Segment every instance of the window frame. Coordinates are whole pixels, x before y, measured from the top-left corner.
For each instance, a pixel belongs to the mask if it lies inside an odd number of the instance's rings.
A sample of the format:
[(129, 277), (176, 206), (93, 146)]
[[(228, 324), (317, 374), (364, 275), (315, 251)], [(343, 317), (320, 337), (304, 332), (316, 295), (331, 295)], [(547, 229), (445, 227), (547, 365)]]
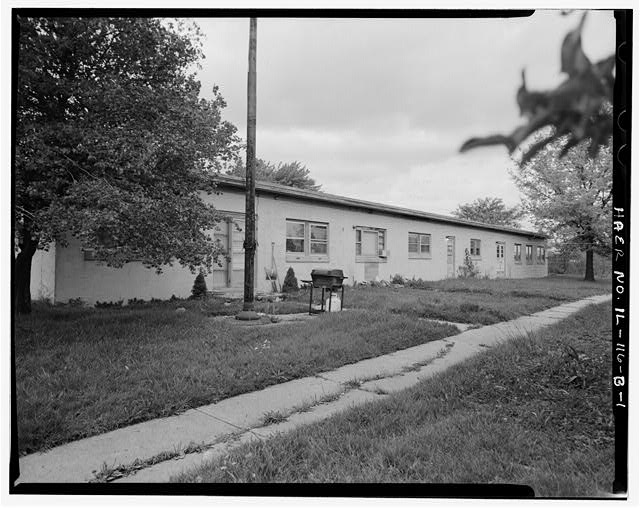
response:
[(520, 243), (514, 243), (514, 251), (513, 255), (514, 263), (518, 264), (522, 264), (522, 244)]
[[(408, 254), (409, 259), (432, 259), (431, 246), (431, 234), (417, 232), (413, 231), (408, 231)], [(411, 236), (414, 235), (418, 238), (416, 243), (417, 247), (417, 252), (410, 252), (409, 247), (411, 244)], [(428, 252), (422, 252), (422, 247), (426, 245), (428, 248)], [(426, 238), (426, 242), (423, 242), (423, 238)]]
[[(285, 218), (285, 258), (287, 262), (329, 262), (330, 234), (330, 227), (328, 222), (323, 222), (311, 220), (306, 220), (290, 218)], [(289, 223), (300, 224), (304, 226), (304, 237), (289, 237), (287, 231), (287, 226)], [(287, 251), (287, 239), (303, 240), (303, 251), (299, 252)], [(311, 226), (321, 227), (326, 229), (326, 240), (311, 239)], [(311, 246), (312, 242), (326, 244), (326, 254), (311, 253)]]
[(546, 260), (546, 248), (543, 246), (536, 246), (536, 264), (545, 264)]
[[(387, 230), (382, 228), (378, 228), (366, 226), (354, 226), (355, 234), (355, 246), (356, 262), (386, 262), (388, 254), (387, 248)], [(377, 254), (373, 255), (362, 255), (362, 232), (376, 232), (378, 236), (377, 241), (378, 243)], [(358, 253), (358, 246), (360, 246), (360, 253)], [(381, 245), (381, 238), (382, 240), (382, 248)]]
[[(476, 259), (480, 259), (481, 257), (481, 240), (476, 238), (471, 238), (470, 241), (469, 248), (469, 252), (471, 257)], [(478, 242), (476, 244), (475, 251), (474, 249), (474, 242)]]
[(526, 264), (533, 264), (533, 245), (531, 244), (526, 244), (525, 247), (525, 254)]

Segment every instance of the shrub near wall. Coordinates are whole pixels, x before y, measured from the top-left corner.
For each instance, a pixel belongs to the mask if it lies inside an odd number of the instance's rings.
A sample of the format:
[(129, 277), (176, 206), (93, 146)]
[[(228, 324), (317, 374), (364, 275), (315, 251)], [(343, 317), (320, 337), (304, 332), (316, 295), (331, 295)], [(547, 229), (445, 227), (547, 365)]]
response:
[(293, 292), (299, 290), (298, 282), (292, 267), (289, 267), (286, 274), (282, 287), (282, 292)]

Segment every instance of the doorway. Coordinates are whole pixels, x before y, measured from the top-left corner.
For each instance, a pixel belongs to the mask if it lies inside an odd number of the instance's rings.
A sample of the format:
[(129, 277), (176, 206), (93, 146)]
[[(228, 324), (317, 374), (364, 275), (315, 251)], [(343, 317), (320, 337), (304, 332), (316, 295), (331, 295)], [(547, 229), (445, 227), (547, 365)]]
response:
[(447, 256), (447, 278), (453, 278), (456, 276), (455, 265), (455, 236), (446, 236)]
[(505, 242), (496, 242), (496, 277), (505, 277), (505, 260), (504, 256), (505, 246)]
[(220, 222), (216, 227), (214, 233), (214, 241), (219, 244), (226, 255), (219, 258), (217, 263), (213, 264), (213, 283), (212, 287), (217, 289), (226, 288), (242, 288), (244, 283), (244, 247), (243, 249), (245, 223), (244, 214), (229, 214), (225, 221)]

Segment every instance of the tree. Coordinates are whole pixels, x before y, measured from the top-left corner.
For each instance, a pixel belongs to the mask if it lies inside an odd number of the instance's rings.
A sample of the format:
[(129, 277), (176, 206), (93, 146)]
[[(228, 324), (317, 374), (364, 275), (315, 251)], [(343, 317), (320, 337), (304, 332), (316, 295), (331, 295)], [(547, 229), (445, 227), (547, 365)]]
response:
[(594, 159), (590, 155), (590, 147), (587, 141), (567, 151), (565, 158), (558, 154), (564, 149), (561, 144), (546, 145), (535, 157), (521, 168), (512, 171), (512, 175), (524, 197), (524, 209), (532, 216), (534, 223), (560, 243), (578, 245), (586, 254), (585, 280), (594, 281), (593, 258), (594, 252), (608, 256), (611, 254), (612, 188), (612, 147), (610, 143), (599, 150)]
[(147, 18), (33, 18), (18, 16), (18, 68), (16, 98), (15, 207), (16, 254), (14, 268), (17, 312), (30, 312), (30, 274), (32, 257), (37, 248), (45, 248), (53, 242), (66, 245), (70, 235), (80, 239), (85, 247), (94, 249), (99, 260), (115, 268), (134, 258), (159, 271), (175, 260), (194, 271), (200, 266), (210, 266), (220, 253), (206, 231), (211, 230), (220, 218), (215, 209), (200, 198), (201, 191), (213, 191), (211, 172), (220, 169), (222, 163), (233, 158), (238, 148), (235, 127), (221, 118), (221, 110), (226, 104), (214, 86), (214, 100), (199, 99), (200, 84), (192, 72), (202, 55), (198, 26)]
[(524, 215), (523, 211), (517, 207), (507, 208), (502, 199), (498, 198), (479, 198), (470, 203), (459, 205), (457, 209), (452, 212), (454, 216), (463, 219), (490, 224), (500, 225), (514, 227), (520, 227), (519, 221)]
[(588, 58), (581, 47), (581, 34), (588, 12), (584, 12), (577, 27), (566, 35), (561, 48), (561, 70), (569, 77), (556, 88), (548, 91), (529, 91), (526, 85), (524, 69), (522, 73), (522, 85), (515, 95), (522, 115), (527, 117), (527, 123), (518, 127), (508, 135), (498, 134), (489, 136), (469, 139), (460, 148), (461, 152), (482, 146), (504, 144), (511, 154), (532, 135), (538, 133), (536, 141), (528, 145), (521, 158), (521, 164), (525, 164), (541, 150), (551, 143), (561, 145), (561, 149), (554, 152), (561, 158), (573, 147), (584, 141), (588, 141), (590, 157), (595, 157), (601, 147), (606, 146), (612, 134), (613, 114), (613, 97), (615, 54), (593, 64)]
[[(316, 191), (320, 189), (321, 185), (317, 184), (314, 179), (310, 177), (310, 172), (304, 165), (297, 161), (286, 163), (279, 162), (276, 167), (273, 163), (258, 159), (256, 161), (256, 180), (269, 181), (287, 186)], [(227, 174), (244, 178), (246, 174), (244, 165), (241, 159), (238, 159), (233, 167), (227, 173)]]

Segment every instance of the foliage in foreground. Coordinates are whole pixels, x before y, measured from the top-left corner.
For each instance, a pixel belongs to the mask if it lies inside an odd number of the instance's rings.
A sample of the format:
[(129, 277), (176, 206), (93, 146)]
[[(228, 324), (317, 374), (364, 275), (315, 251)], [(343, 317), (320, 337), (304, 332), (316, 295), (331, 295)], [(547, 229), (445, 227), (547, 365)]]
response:
[(561, 71), (567, 75), (567, 79), (551, 91), (529, 91), (526, 85), (524, 69), (522, 73), (522, 84), (516, 95), (521, 115), (527, 117), (527, 123), (516, 128), (508, 135), (497, 134), (485, 137), (468, 139), (460, 148), (461, 152), (483, 146), (503, 144), (511, 154), (519, 147), (523, 146), (528, 138), (534, 135), (540, 136), (535, 142), (526, 147), (520, 161), (523, 165), (541, 150), (551, 144), (559, 145), (561, 149), (558, 157), (563, 157), (571, 148), (583, 142), (588, 144), (589, 155), (594, 158), (600, 148), (607, 145), (612, 135), (613, 121), (613, 99), (615, 54), (593, 64), (582, 50), (582, 31), (587, 15), (585, 10), (577, 27), (566, 35), (560, 51), (561, 63)]
[(568, 319), (541, 332), (500, 345), (417, 386), (380, 402), (369, 404), (269, 440), (244, 445), (230, 454), (175, 479), (181, 482), (340, 482), (511, 483), (530, 485), (538, 496), (602, 496), (611, 490), (614, 440), (609, 375), (611, 367), (610, 343), (611, 337), (610, 303), (588, 308)]

